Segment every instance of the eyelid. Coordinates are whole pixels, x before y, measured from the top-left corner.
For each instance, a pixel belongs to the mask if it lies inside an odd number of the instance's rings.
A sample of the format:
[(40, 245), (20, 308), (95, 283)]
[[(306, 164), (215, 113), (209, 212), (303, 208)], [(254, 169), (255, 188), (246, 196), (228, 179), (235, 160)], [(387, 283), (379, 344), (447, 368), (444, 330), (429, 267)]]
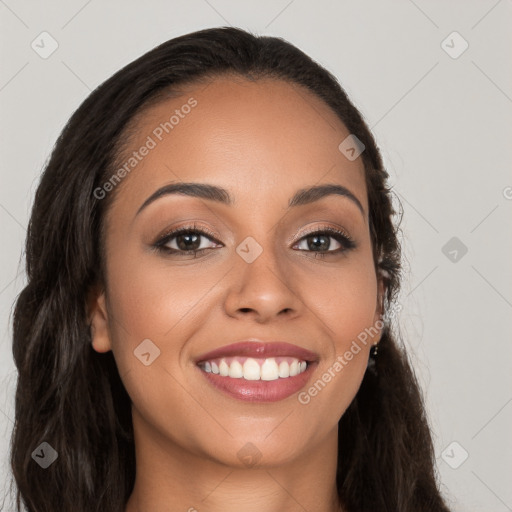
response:
[(305, 232), (302, 236), (305, 236), (316, 233), (320, 231), (335, 232), (341, 233), (342, 234), (348, 238), (350, 238), (350, 236), (344, 229), (326, 225), (327, 226), (318, 226), (312, 229)]
[(183, 232), (189, 232), (196, 231), (202, 234), (202, 236), (206, 236), (210, 238), (213, 242), (224, 245), (219, 239), (220, 235), (216, 234), (210, 229), (205, 226), (199, 224), (195, 221), (188, 222), (181, 225), (175, 226), (167, 229), (159, 235), (156, 238), (152, 245), (157, 246), (163, 246), (171, 239), (177, 236)]
[[(171, 235), (175, 236), (182, 231), (197, 231), (202, 232), (212, 238), (216, 243), (223, 243), (218, 239), (222, 237), (205, 226), (199, 224), (195, 221), (191, 222), (169, 228), (157, 236), (155, 244)], [(314, 234), (320, 231), (330, 231), (339, 233), (344, 235), (347, 239), (352, 240), (352, 238), (344, 228), (337, 227), (327, 224), (322, 224), (307, 229), (303, 232), (296, 233), (287, 239), (287, 243), (291, 243), (295, 239), (301, 239), (309, 235)]]
[(321, 224), (315, 226), (311, 228), (306, 228), (306, 231), (300, 232), (300, 231), (288, 239), (288, 243), (292, 242), (295, 238), (298, 241), (305, 237), (320, 232), (328, 232), (337, 233), (342, 235), (350, 241), (354, 243), (354, 239), (350, 235), (344, 228), (337, 226), (336, 227), (328, 224)]

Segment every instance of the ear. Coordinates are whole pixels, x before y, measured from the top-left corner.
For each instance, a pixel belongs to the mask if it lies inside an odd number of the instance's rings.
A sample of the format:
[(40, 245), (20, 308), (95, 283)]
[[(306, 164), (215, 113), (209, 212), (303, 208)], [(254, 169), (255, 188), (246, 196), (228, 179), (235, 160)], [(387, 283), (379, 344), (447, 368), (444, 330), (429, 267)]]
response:
[(91, 334), (92, 346), (94, 350), (100, 353), (107, 352), (112, 349), (109, 328), (109, 324), (108, 313), (106, 305), (105, 291), (100, 291), (96, 288), (90, 292), (88, 300), (88, 312)]

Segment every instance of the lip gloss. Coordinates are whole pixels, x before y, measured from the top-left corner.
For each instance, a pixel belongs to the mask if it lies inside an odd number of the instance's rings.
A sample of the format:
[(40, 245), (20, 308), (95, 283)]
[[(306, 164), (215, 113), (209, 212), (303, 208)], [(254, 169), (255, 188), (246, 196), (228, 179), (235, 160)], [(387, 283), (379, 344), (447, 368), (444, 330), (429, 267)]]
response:
[(211, 385), (230, 396), (239, 400), (253, 402), (273, 402), (285, 399), (297, 392), (306, 385), (311, 376), (316, 363), (309, 363), (305, 371), (295, 376), (268, 381), (260, 380), (252, 381), (241, 378), (234, 378), (206, 372), (198, 368)]

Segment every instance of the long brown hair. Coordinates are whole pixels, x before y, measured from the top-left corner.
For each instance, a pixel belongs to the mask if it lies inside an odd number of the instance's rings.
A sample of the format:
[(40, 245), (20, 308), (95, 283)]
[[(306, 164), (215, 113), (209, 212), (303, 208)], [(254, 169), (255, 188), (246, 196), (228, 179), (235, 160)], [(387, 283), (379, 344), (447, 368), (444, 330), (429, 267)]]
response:
[[(134, 485), (135, 461), (130, 399), (123, 386), (111, 351), (101, 355), (92, 349), (86, 309), (86, 296), (93, 286), (104, 281), (105, 256), (102, 241), (105, 214), (117, 190), (102, 199), (96, 191), (112, 176), (128, 125), (151, 103), (185, 85), (229, 74), (251, 79), (272, 78), (303, 87), (323, 100), (336, 114), (349, 131), (362, 141), (375, 269), (386, 286), (385, 307), (388, 312), (395, 302), (400, 282), (401, 258), (395, 209), (381, 156), (370, 130), (334, 76), (293, 45), (280, 38), (255, 35), (239, 29), (226, 27), (201, 30), (169, 40), (126, 66), (93, 91), (72, 116), (57, 141), (37, 189), (26, 240), (26, 265), (28, 282), (15, 303), (13, 352), (18, 374), (15, 402), (15, 424), (12, 437), (11, 465), (16, 485), (16, 509), (32, 512), (72, 511), (77, 512), (122, 512)], [(418, 383), (390, 323), (385, 325), (377, 358), (372, 359), (357, 395), (340, 420), (337, 483), (341, 503), (350, 512), (448, 512), (437, 486), (432, 440)], [(58, 460), (45, 470), (33, 461), (32, 452), (45, 440), (58, 454)]]

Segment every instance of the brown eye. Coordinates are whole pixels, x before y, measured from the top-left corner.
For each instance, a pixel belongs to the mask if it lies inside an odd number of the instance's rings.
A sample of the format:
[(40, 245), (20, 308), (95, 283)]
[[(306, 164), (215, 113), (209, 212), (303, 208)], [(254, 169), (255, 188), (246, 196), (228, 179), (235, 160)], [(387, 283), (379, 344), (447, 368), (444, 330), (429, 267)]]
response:
[(181, 255), (190, 255), (199, 253), (217, 247), (218, 243), (213, 234), (205, 230), (191, 226), (185, 226), (167, 233), (154, 244), (155, 248), (167, 253)]
[(296, 246), (298, 250), (313, 252), (319, 255), (338, 254), (346, 251), (355, 248), (356, 244), (350, 237), (341, 231), (329, 227), (309, 233), (302, 237), (298, 244)]

